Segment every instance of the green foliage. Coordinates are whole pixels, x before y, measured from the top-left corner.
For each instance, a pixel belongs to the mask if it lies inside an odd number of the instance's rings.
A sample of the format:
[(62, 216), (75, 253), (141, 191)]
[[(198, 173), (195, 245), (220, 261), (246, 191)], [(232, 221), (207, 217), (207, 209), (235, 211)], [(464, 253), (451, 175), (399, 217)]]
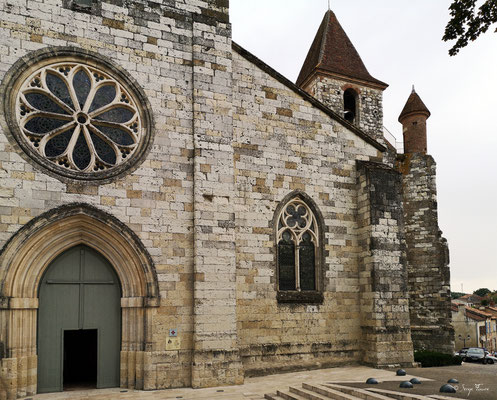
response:
[(484, 306), (484, 307), (489, 305), (489, 301), (487, 299), (483, 299), (481, 302), (481, 305)]
[(414, 361), (421, 363), (422, 368), (429, 367), (433, 367), (453, 365), (461, 365), (462, 361), (461, 357), (443, 353), (431, 351), (418, 351), (414, 352)]
[(481, 297), (485, 297), (486, 295), (491, 293), (491, 291), (487, 288), (481, 288), (477, 290), (472, 293)]
[(459, 292), (451, 292), (451, 299), (457, 299), (463, 296), (464, 294), (465, 296), (465, 293)]
[(486, 0), (476, 11), (476, 0), (454, 0), (449, 8), (451, 18), (446, 27), (442, 41), (456, 40), (456, 42), (449, 51), (449, 56), (454, 56), (471, 41), (476, 40), (479, 36), (487, 31), (490, 26), (497, 21), (497, 0)]

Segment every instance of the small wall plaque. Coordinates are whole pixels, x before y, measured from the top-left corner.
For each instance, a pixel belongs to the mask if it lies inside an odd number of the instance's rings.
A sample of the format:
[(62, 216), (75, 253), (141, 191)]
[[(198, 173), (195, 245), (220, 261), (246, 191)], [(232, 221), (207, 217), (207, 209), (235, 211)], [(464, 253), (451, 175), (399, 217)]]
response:
[(169, 337), (166, 342), (166, 350), (170, 351), (171, 350), (179, 350), (180, 348), (180, 339), (176, 337)]

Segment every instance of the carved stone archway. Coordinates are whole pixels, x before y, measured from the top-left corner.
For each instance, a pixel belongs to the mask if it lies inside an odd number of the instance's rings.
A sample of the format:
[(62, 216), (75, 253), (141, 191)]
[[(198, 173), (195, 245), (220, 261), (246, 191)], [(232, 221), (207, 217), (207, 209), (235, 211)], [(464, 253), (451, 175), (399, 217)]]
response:
[(126, 226), (114, 217), (86, 204), (71, 204), (50, 211), (33, 220), (18, 231), (0, 252), (0, 398), (12, 399), (36, 394), (37, 388), (36, 324), (39, 284), (45, 270), (56, 257), (73, 246), (83, 244), (97, 250), (112, 264), (120, 280), (122, 291), (121, 307), (122, 313), (121, 370), (121, 387), (141, 389), (152, 388), (150, 358), (152, 348), (151, 321), (152, 307), (159, 307), (159, 290), (153, 262), (138, 237)]

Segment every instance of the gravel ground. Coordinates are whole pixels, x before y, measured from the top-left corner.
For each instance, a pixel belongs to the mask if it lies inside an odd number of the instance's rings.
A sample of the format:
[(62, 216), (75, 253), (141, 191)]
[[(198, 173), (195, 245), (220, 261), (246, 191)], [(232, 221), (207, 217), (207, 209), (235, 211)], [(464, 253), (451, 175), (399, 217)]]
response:
[[(473, 363), (464, 363), (459, 366), (424, 368), (412, 368), (406, 369), (407, 374), (432, 380), (423, 380), (421, 384), (415, 385), (413, 389), (399, 389), (399, 381), (386, 381), (376, 385), (355, 384), (347, 383), (343, 385), (358, 387), (374, 387), (380, 389), (392, 390), (414, 394), (429, 395), (437, 394), (452, 397), (474, 400), (497, 400), (497, 364), (491, 365), (485, 365)], [(443, 394), (439, 392), (441, 386), (446, 383), (450, 378), (456, 378), (460, 384), (454, 384), (457, 390), (457, 394)]]

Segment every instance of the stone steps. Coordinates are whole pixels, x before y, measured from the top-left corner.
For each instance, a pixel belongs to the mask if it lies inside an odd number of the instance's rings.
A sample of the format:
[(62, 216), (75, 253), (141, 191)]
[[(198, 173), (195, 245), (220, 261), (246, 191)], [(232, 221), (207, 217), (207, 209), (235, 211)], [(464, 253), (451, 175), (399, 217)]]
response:
[(366, 389), (362, 389), (341, 385), (328, 383), (323, 385), (323, 386), (346, 393), (350, 395), (353, 395), (363, 400), (391, 400), (391, 397), (387, 397), (381, 394), (375, 393), (370, 391)]
[(282, 391), (278, 390), (276, 394), (266, 394), (264, 399), (271, 400), (328, 400), (332, 399), (341, 400), (357, 400), (357, 398), (351, 397), (346, 398), (341, 396), (338, 394), (339, 397), (334, 397), (324, 396), (318, 393), (302, 388), (293, 387), (289, 387), (289, 391)]
[[(290, 391), (282, 391), (278, 390), (276, 394), (267, 394), (265, 395), (265, 399), (270, 400), (307, 400), (307, 398), (300, 395), (296, 393), (294, 393)], [(321, 398), (318, 400), (327, 400), (329, 399)]]
[(325, 390), (321, 390), (316, 386), (312, 386), (312, 389), (304, 388), (304, 383), (302, 388), (289, 387), (291, 393), (297, 394), (301, 396), (307, 400), (327, 400), (331, 399), (338, 400), (359, 400), (358, 398), (351, 396), (341, 392), (332, 390), (333, 389)]
[(332, 388), (327, 385), (310, 384), (304, 383), (301, 385), (306, 389), (318, 393), (322, 395), (327, 399), (340, 400), (357, 400), (362, 398), (357, 396), (353, 391), (351, 392), (344, 391), (339, 387)]
[(460, 400), (464, 400), (461, 398), (451, 397), (440, 395), (431, 395), (427, 396), (431, 399), (440, 400), (454, 400), (452, 399)]
[(411, 394), (401, 392), (397, 392), (389, 390), (384, 389), (368, 388), (369, 391), (383, 395), (392, 399), (401, 400), (430, 400), (427, 396)]
[(371, 388), (364, 389), (330, 383), (322, 384), (313, 384), (303, 383), (301, 387), (289, 387), (288, 391), (282, 391), (278, 390), (275, 394), (265, 394), (264, 398), (267, 400), (450, 400), (462, 400), (461, 398), (449, 397), (438, 395), (432, 395), (426, 396), (393, 391), (383, 389)]
[[(411, 394), (398, 392), (382, 389), (371, 388), (367, 390), (398, 400), (424, 400), (441, 399), (439, 400), (447, 399), (448, 397), (443, 396), (431, 395), (428, 396)], [(451, 399), (461, 400), (461, 398), (451, 397), (450, 398)]]

